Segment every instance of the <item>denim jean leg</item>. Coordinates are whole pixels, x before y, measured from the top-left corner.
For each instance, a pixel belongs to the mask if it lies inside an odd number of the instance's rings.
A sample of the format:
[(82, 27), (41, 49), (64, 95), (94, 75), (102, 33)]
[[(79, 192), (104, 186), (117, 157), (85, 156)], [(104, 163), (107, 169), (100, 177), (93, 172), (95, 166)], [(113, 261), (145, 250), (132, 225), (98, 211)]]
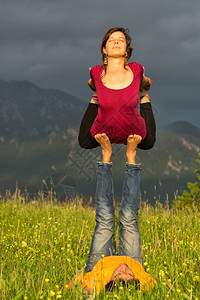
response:
[(122, 196), (122, 202), (121, 209), (119, 213), (119, 219), (120, 223), (119, 228), (119, 246), (118, 255), (125, 255), (130, 257), (143, 264), (141, 253), (141, 245), (140, 234), (138, 226), (138, 215), (140, 195), (140, 176), (141, 166), (137, 164), (130, 164), (126, 163), (126, 169), (124, 182)]
[(115, 209), (113, 205), (113, 193), (112, 168), (112, 163), (107, 163), (97, 162), (97, 182), (95, 199), (96, 201), (96, 223), (95, 230), (93, 236), (90, 250), (87, 262), (85, 269), (86, 272), (90, 272), (93, 268), (96, 263), (102, 258), (102, 255), (109, 256), (113, 254), (114, 250), (113, 244), (114, 226)]

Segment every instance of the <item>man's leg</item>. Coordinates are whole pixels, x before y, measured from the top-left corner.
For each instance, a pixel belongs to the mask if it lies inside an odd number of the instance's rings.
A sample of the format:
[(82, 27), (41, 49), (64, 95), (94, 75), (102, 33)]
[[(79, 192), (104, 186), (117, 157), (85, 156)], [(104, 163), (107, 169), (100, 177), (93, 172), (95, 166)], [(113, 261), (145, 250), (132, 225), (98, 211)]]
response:
[(138, 216), (140, 193), (140, 174), (141, 166), (137, 164), (135, 160), (136, 154), (136, 149), (141, 140), (141, 136), (135, 135), (129, 135), (127, 139), (127, 146), (126, 155), (127, 159), (125, 176), (122, 195), (122, 202), (121, 209), (119, 213), (119, 219), (120, 223), (119, 232), (120, 237), (119, 246), (119, 255), (125, 255), (130, 257), (142, 263), (141, 250), (140, 234), (138, 226)]
[(143, 264), (141, 253), (141, 245), (140, 234), (138, 226), (138, 216), (140, 193), (140, 174), (141, 166), (137, 164), (126, 163), (126, 170), (124, 183), (123, 188), (121, 209), (119, 213), (120, 225), (119, 232), (120, 238), (118, 255), (123, 255), (128, 256), (134, 259), (140, 263)]
[(98, 172), (97, 176), (96, 199), (96, 225), (95, 229), (87, 262), (85, 270), (86, 272), (90, 272), (93, 268), (96, 263), (104, 256), (108, 256), (113, 255), (114, 250), (113, 246), (114, 224), (115, 210), (113, 204), (113, 188), (112, 173), (111, 169), (112, 167), (112, 163), (98, 162), (97, 165), (97, 172)]

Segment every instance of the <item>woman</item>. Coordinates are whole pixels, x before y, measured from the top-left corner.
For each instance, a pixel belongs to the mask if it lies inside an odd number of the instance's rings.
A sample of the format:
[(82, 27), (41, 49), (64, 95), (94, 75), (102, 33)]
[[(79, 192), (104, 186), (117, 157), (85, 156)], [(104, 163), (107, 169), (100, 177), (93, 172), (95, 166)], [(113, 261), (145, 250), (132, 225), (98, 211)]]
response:
[[(116, 82), (120, 83), (117, 88), (113, 87), (117, 90), (115, 92), (121, 97), (121, 92), (125, 92), (125, 93), (130, 91), (126, 89), (123, 91), (123, 87), (120, 91), (120, 85), (127, 87), (126, 84), (130, 83), (133, 87), (134, 80), (133, 76), (134, 70), (132, 71), (127, 63), (132, 53), (131, 43), (131, 39), (125, 29), (116, 27), (117, 28), (111, 28), (104, 37), (102, 43), (101, 47), (102, 59), (102, 66), (97, 66), (93, 68), (99, 67), (100, 77), (104, 82), (108, 79), (114, 80), (112, 64), (108, 65), (108, 61), (114, 58), (110, 55), (108, 56), (105, 49), (105, 44), (108, 48), (111, 42), (110, 35), (114, 34), (118, 30), (125, 36), (126, 40), (126, 48), (125, 57), (122, 58), (123, 62), (122, 70), (118, 69), (117, 74), (122, 74), (123, 79), (116, 78)], [(156, 133), (155, 122), (153, 114), (150, 100), (148, 94), (148, 90), (150, 87), (150, 83), (148, 87), (148, 79), (145, 75), (142, 82), (147, 83), (145, 86), (141, 84), (140, 89), (140, 114), (145, 121), (146, 127), (146, 137), (142, 140), (138, 146), (138, 148), (142, 149), (147, 150), (152, 148), (155, 142), (155, 137)], [(78, 140), (81, 147), (87, 149), (91, 149), (100, 146), (100, 145), (91, 133), (91, 128), (95, 120), (97, 119), (98, 111), (102, 112), (102, 104), (99, 108), (99, 105), (97, 98), (97, 94), (95, 93), (92, 98), (89, 104), (81, 123)], [(135, 102), (132, 107), (134, 107), (137, 114), (137, 104), (138, 100), (136, 95)], [(140, 74), (135, 75), (141, 76), (141, 80), (143, 74), (141, 65), (137, 64), (140, 69)], [(120, 45), (117, 45), (118, 41), (112, 40), (116, 43), (115, 47), (115, 53)], [(125, 76), (128, 77), (128, 83), (122, 82), (127, 78), (125, 77), (123, 73), (125, 69)], [(110, 87), (108, 81), (108, 84), (104, 85), (112, 88), (112, 81)], [(120, 111), (126, 118), (126, 112)], [(92, 86), (91, 79), (90, 82), (90, 86)], [(116, 102), (112, 103), (116, 106)], [(109, 44), (107, 42), (109, 38)], [(133, 120), (135, 117), (133, 115)], [(133, 68), (137, 66), (133, 66)], [(130, 117), (130, 110), (129, 115)]]
[[(79, 138), (79, 145), (87, 150), (95, 147), (102, 146), (102, 162), (97, 163), (96, 213), (96, 225), (85, 271), (90, 272), (98, 261), (104, 256), (109, 256), (114, 254), (113, 242), (115, 209), (113, 203), (112, 161), (110, 161), (112, 153), (111, 143), (123, 144), (127, 144), (126, 157), (127, 157), (125, 178), (123, 188), (121, 209), (119, 214), (120, 224), (119, 232), (120, 238), (118, 255), (123, 256), (129, 256), (142, 264), (140, 235), (138, 227), (138, 215), (140, 191), (140, 174), (141, 166), (135, 163), (136, 148), (147, 149), (152, 148), (155, 141), (155, 123), (152, 111), (150, 100), (148, 96), (148, 85), (142, 83), (149, 83), (149, 79), (143, 76), (144, 71), (142, 66), (137, 63), (128, 63), (128, 60), (131, 56), (132, 50), (131, 45), (131, 39), (126, 29), (120, 27), (110, 28), (103, 39), (101, 47), (102, 59), (102, 66), (96, 66), (91, 69), (90, 73), (92, 81), (90, 85), (94, 84), (97, 92), (98, 101), (93, 97), (84, 116), (80, 127)], [(140, 111), (140, 115), (137, 108), (138, 104), (139, 88), (141, 93)]]

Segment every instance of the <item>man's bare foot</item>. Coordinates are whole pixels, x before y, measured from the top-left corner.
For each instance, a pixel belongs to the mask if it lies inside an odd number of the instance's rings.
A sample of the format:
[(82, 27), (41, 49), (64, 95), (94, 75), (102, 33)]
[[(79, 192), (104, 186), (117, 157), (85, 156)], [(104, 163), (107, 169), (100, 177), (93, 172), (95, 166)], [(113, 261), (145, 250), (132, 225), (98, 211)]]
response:
[(96, 141), (101, 145), (102, 149), (102, 153), (103, 159), (102, 157), (102, 162), (106, 162), (109, 163), (110, 161), (110, 160), (112, 153), (112, 149), (110, 141), (108, 136), (104, 133), (100, 134), (96, 134), (95, 137)]
[(137, 145), (141, 142), (142, 138), (140, 135), (139, 135), (133, 134), (135, 135), (129, 135), (127, 139), (127, 149), (126, 154), (128, 162), (128, 163), (135, 164), (136, 151)]

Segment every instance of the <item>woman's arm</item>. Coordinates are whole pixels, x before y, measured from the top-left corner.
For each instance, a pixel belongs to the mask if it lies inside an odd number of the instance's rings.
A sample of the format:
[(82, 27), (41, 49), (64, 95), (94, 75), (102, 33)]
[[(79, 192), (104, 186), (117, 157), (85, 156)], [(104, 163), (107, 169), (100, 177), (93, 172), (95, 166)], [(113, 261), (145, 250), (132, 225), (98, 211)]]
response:
[(148, 92), (151, 86), (152, 80), (144, 75), (144, 66), (143, 68), (143, 79), (141, 80), (140, 87), (139, 92), (140, 90), (140, 104), (148, 102), (150, 102), (150, 101), (149, 97)]
[(88, 80), (88, 84), (89, 86), (94, 92), (92, 97), (90, 103), (99, 104), (97, 95), (96, 88), (91, 78)]
[(145, 70), (143, 66), (143, 79), (141, 80), (140, 87), (140, 92), (141, 94), (144, 90), (148, 91), (149, 90), (151, 86), (152, 80), (144, 75)]
[(88, 80), (88, 84), (90, 88), (94, 91), (96, 91), (96, 88), (91, 78)]

